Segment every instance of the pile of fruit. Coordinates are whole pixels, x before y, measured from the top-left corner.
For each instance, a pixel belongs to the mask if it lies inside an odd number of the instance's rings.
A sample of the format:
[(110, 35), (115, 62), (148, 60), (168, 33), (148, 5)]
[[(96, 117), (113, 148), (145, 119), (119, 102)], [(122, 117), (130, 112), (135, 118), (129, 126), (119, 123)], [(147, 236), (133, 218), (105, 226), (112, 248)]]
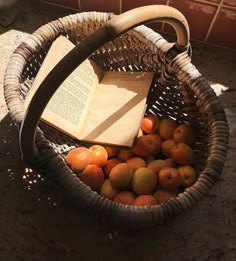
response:
[(66, 161), (71, 168), (86, 185), (95, 190), (102, 196), (121, 204), (139, 206), (160, 204), (174, 197), (185, 188), (193, 185), (197, 178), (197, 173), (193, 166), (194, 162), (194, 156), (193, 147), (195, 143), (195, 136), (193, 128), (186, 124), (182, 124), (178, 125), (174, 120), (168, 118), (160, 120), (155, 115), (146, 115), (143, 119), (138, 137), (132, 149), (127, 149), (115, 147), (109, 147), (98, 145), (93, 145), (89, 147), (79, 147), (71, 150), (66, 157)]

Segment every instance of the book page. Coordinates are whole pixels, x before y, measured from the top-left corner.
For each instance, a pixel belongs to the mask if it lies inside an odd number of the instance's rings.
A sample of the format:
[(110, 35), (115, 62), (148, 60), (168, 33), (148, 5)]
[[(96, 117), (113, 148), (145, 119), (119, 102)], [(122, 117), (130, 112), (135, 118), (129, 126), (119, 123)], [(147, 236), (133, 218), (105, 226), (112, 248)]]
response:
[[(82, 141), (86, 141), (90, 143), (98, 143), (128, 147), (131, 147), (138, 133), (140, 126), (146, 107), (146, 99), (154, 76), (154, 72), (118, 72), (108, 71), (104, 72), (91, 60), (87, 59), (75, 70), (70, 75), (61, 85), (54, 94), (47, 105), (42, 115), (41, 119), (56, 128), (69, 135)], [(44, 61), (26, 98), (26, 105), (30, 102), (31, 98), (47, 75), (52, 69), (74, 46), (66, 37), (60, 35), (53, 43)]]
[[(41, 117), (42, 120), (56, 127), (62, 131), (74, 137), (78, 130), (82, 129), (84, 123), (89, 105), (102, 72), (98, 66), (92, 61), (87, 59), (64, 81), (54, 94), (47, 105)], [(26, 99), (29, 101), (45, 77), (52, 69), (75, 45), (66, 38), (67, 37), (61, 36), (54, 41), (36, 77), (32, 87)]]
[(133, 145), (134, 140), (139, 130), (141, 122), (145, 112), (146, 106), (146, 99), (153, 79), (154, 73), (150, 72), (116, 72), (106, 71), (104, 74), (96, 89), (95, 94), (90, 106), (84, 127), (80, 133), (79, 131), (77, 137), (82, 140), (99, 143), (129, 147)]

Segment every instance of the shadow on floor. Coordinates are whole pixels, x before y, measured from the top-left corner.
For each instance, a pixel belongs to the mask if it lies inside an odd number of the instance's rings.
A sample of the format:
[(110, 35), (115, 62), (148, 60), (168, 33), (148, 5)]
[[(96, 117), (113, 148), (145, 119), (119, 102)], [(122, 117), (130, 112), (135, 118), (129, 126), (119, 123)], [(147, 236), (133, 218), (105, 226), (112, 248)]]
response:
[[(31, 260), (42, 260), (45, 252), (51, 257), (46, 260), (62, 260), (63, 258), (70, 257), (65, 260), (76, 260), (80, 257), (84, 260), (110, 260), (111, 256), (113, 260), (122, 260), (125, 251), (128, 260), (134, 260), (136, 256), (142, 255), (142, 260), (151, 260), (153, 255), (165, 254), (163, 250), (167, 241), (172, 240), (182, 236), (171, 230), (174, 223), (153, 228), (145, 229), (130, 230), (105, 224), (102, 219), (96, 219), (96, 217), (88, 215), (85, 210), (79, 209), (75, 209), (66, 199), (61, 189), (47, 179), (27, 168), (21, 159), (20, 155), (18, 139), (18, 131), (8, 114), (0, 123), (1, 140), (0, 147), (0, 173), (0, 208), (5, 210), (1, 213), (0, 224), (0, 230), (2, 239), (0, 245), (1, 250), (0, 259), (8, 256), (12, 260), (30, 256)], [(14, 253), (11, 252), (14, 248), (14, 243), (19, 244)], [(181, 217), (178, 222), (183, 222), (187, 217)], [(6, 243), (5, 242), (14, 236), (14, 241)], [(27, 254), (23, 252), (27, 248)]]

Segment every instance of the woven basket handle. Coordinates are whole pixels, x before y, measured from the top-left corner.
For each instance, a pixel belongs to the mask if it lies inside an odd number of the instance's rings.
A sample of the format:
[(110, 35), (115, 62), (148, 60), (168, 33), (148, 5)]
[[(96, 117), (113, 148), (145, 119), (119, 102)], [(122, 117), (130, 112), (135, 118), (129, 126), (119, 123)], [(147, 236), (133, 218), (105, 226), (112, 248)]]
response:
[(35, 144), (35, 139), (39, 133), (36, 130), (43, 111), (53, 94), (65, 79), (69, 76), (71, 72), (94, 52), (103, 45), (129, 30), (141, 24), (155, 21), (167, 22), (175, 29), (177, 36), (177, 40), (176, 47), (181, 50), (186, 50), (189, 45), (189, 28), (185, 17), (177, 10), (171, 7), (162, 5), (152, 5), (137, 8), (116, 16), (111, 19), (102, 27), (90, 35), (73, 49), (54, 67), (41, 84), (37, 90), (30, 103), (23, 119), (20, 130), (20, 142), (21, 150), (24, 160), (29, 163), (32, 163), (36, 161), (38, 157), (38, 150)]

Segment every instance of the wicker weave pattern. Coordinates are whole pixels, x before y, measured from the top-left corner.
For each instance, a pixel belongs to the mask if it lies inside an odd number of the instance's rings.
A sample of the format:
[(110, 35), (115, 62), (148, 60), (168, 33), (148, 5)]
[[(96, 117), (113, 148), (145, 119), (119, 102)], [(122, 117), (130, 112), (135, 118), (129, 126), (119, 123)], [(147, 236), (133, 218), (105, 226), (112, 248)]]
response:
[[(33, 163), (31, 167), (43, 174), (47, 175), (64, 188), (66, 194), (70, 197), (74, 204), (79, 205), (116, 223), (137, 226), (161, 224), (170, 219), (196, 205), (209, 191), (214, 185), (223, 168), (227, 152), (228, 134), (228, 127), (224, 112), (214, 92), (191, 62), (187, 52), (178, 53), (163, 37), (145, 26), (139, 26), (105, 45), (94, 53), (91, 57), (105, 70), (155, 71), (156, 75), (151, 92), (148, 98), (148, 111), (157, 115), (161, 118), (170, 117), (176, 119), (179, 123), (188, 122), (197, 130), (197, 142), (194, 149), (196, 156), (196, 165), (200, 175), (196, 183), (175, 198), (161, 205), (150, 207), (143, 207), (123, 206), (102, 197), (82, 183), (66, 164), (64, 160), (64, 154), (70, 149), (78, 145), (78, 141), (69, 138), (42, 123), (36, 133), (36, 145), (39, 150), (40, 156), (38, 161)], [(110, 19), (112, 14), (91, 12), (72, 15), (59, 19), (41, 27), (16, 49), (12, 56), (6, 71), (4, 83), (5, 97), (10, 114), (15, 122), (20, 125), (25, 114), (24, 99), (51, 44), (59, 35), (63, 34), (76, 44), (80, 42)]]

